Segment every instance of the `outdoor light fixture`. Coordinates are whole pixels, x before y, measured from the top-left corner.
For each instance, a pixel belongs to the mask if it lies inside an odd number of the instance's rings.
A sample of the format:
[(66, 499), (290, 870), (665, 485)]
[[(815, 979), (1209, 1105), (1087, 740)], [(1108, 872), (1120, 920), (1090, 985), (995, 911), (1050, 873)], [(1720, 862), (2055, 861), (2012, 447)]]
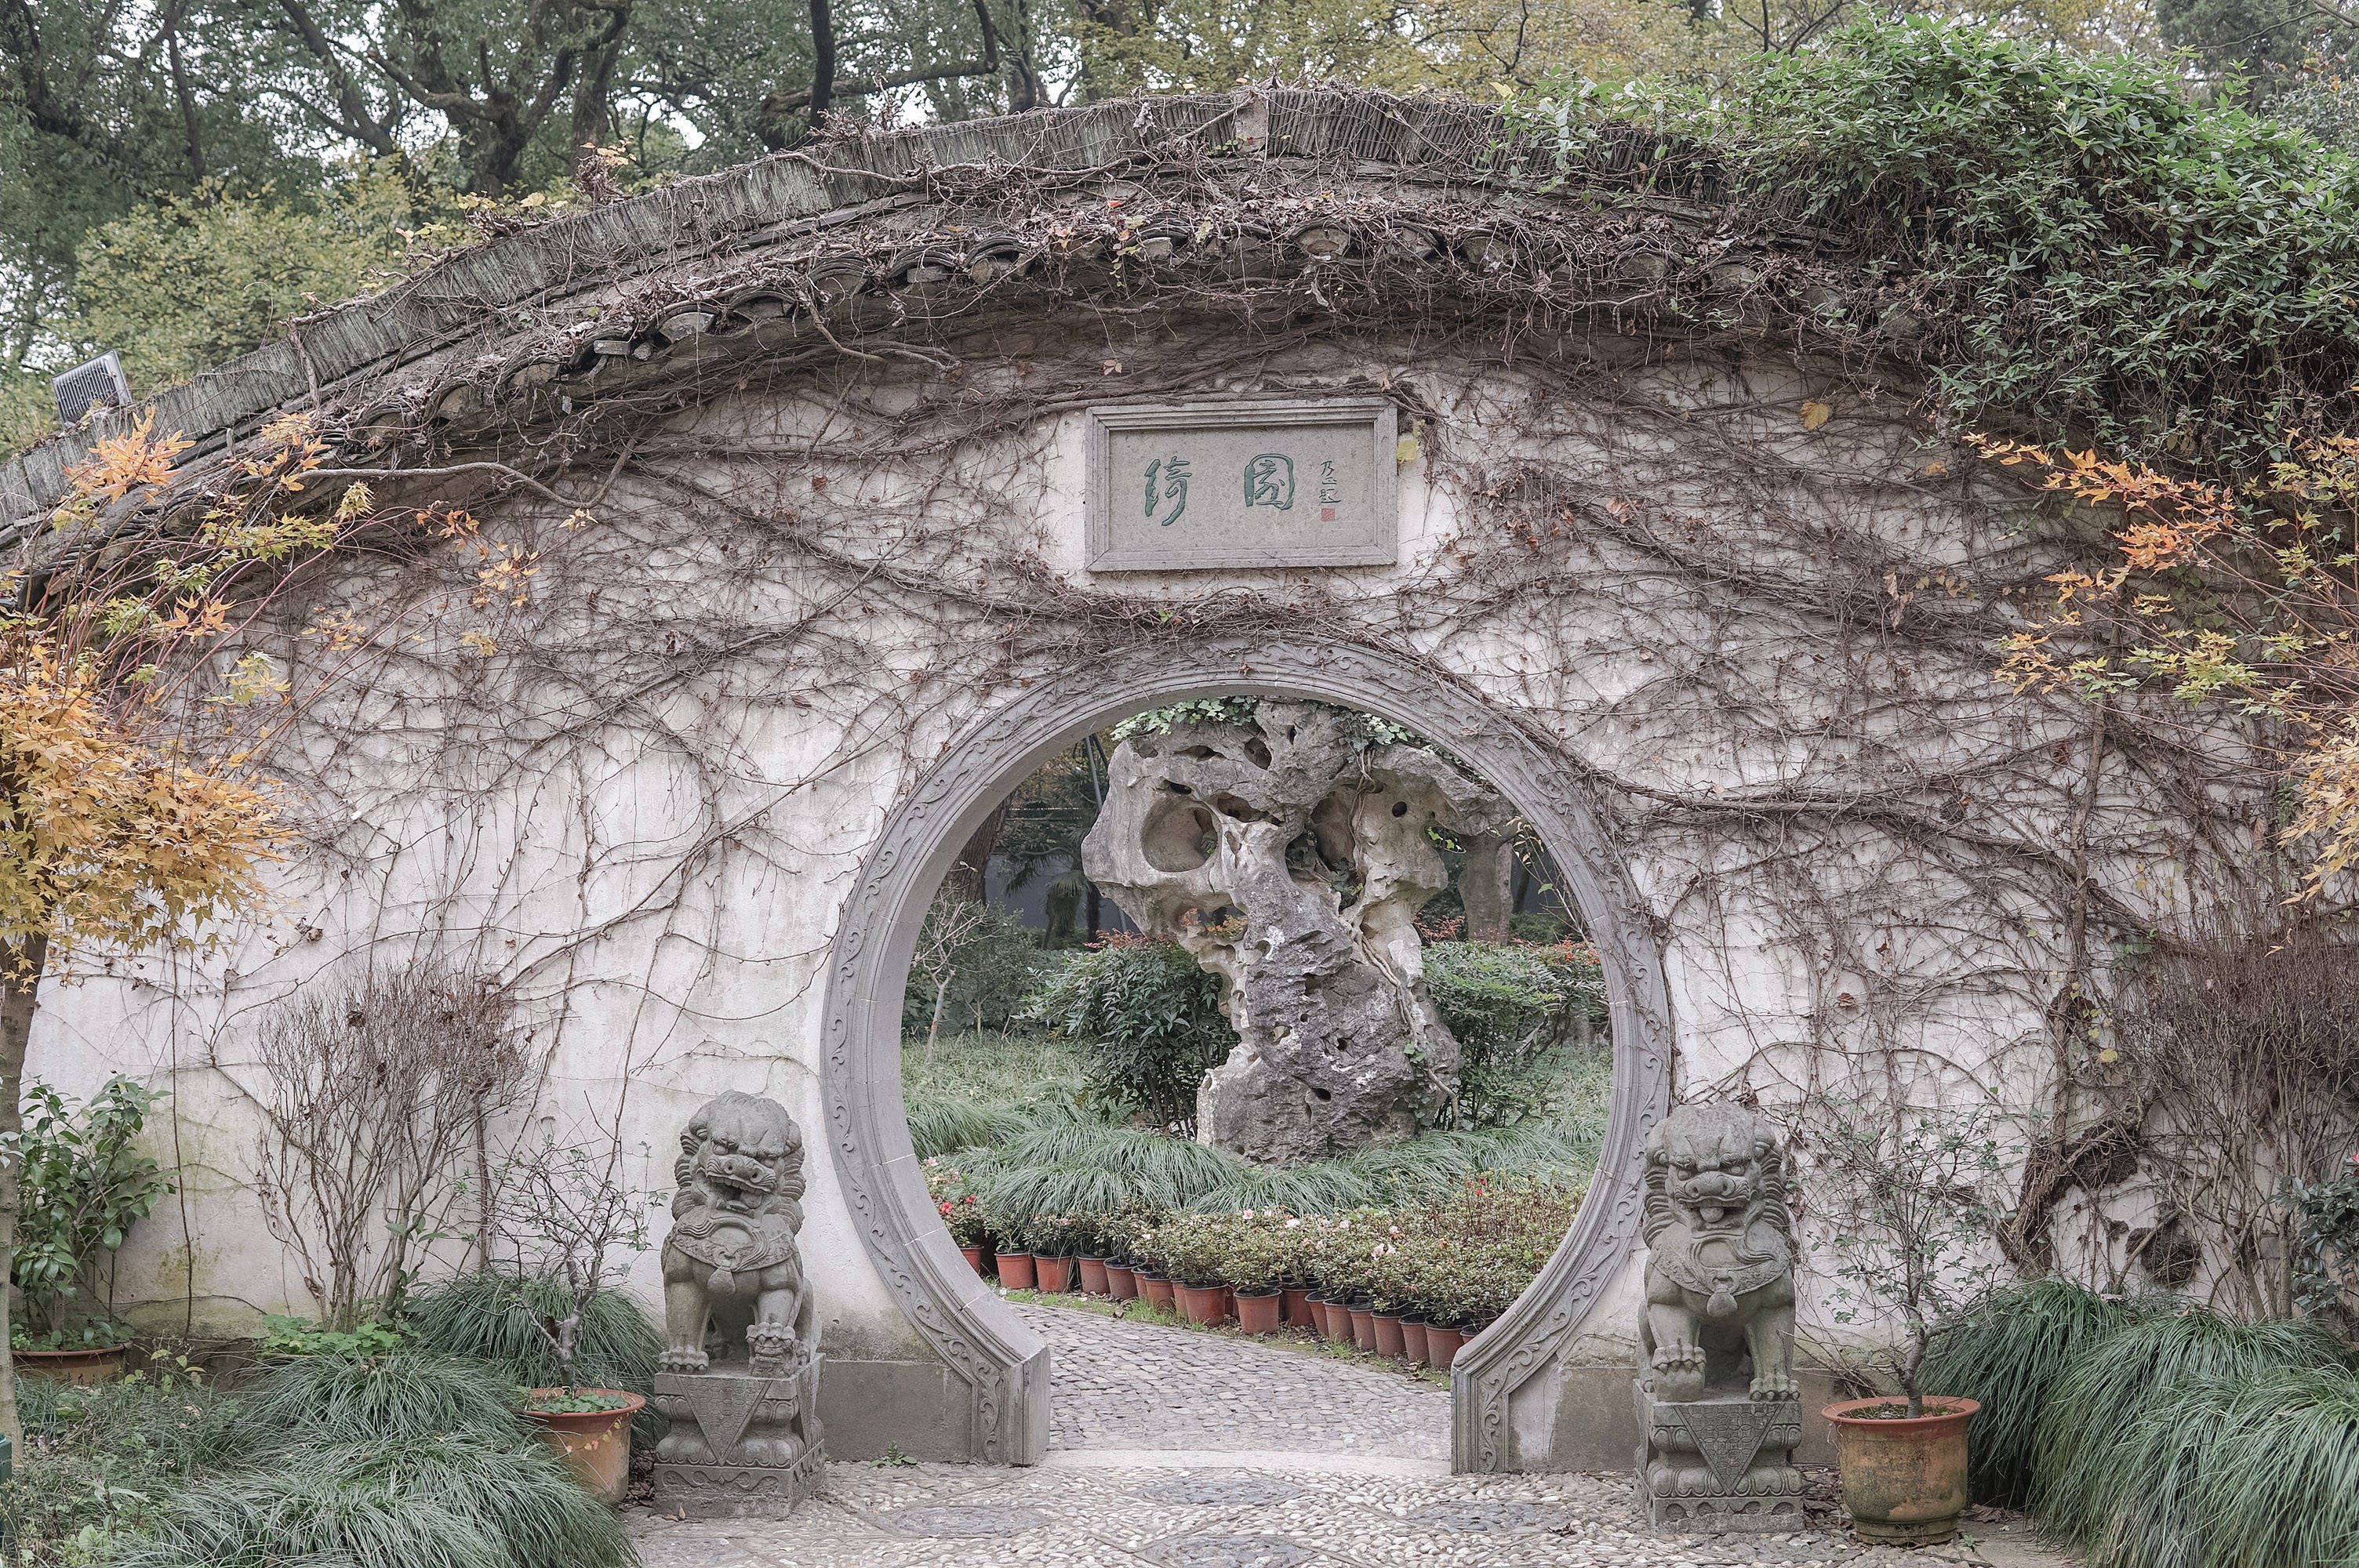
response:
[(61, 422), (69, 426), (76, 424), (93, 407), (121, 408), (128, 406), (133, 399), (116, 351), (112, 351), (53, 378), (52, 388)]

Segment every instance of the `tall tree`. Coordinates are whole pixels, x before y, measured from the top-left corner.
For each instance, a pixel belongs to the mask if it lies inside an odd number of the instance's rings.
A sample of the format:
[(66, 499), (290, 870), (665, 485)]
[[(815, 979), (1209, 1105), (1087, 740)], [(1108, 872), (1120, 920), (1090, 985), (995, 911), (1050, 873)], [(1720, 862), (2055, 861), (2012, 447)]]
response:
[[(23, 1070), (43, 984), (90, 948), (206, 950), (263, 891), (263, 873), (288, 835), (269, 783), (256, 770), (289, 716), (330, 687), (370, 636), (342, 623), (315, 630), (323, 652), (301, 689), (245, 637), (268, 621), (294, 568), (391, 524), (357, 484), (326, 506), (313, 474), (327, 449), (299, 415), (272, 427), (234, 490), (212, 499), (194, 530), (150, 527), (139, 507), (168, 482), (184, 441), (155, 437), (147, 423), (103, 442), (72, 474), (66, 502), (0, 574), (0, 1143), (17, 1130)], [(20, 1198), (16, 1162), (0, 1160), (0, 1257), (12, 1247)], [(0, 1357), (0, 1431), (20, 1437), (12, 1377)], [(7, 1341), (7, 1295), (0, 1291), (0, 1346)]]

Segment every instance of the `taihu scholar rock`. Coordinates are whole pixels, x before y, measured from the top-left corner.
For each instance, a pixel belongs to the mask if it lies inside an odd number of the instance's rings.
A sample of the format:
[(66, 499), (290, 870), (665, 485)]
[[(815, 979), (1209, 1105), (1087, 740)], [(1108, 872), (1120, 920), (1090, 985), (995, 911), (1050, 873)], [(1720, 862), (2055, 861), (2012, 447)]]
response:
[(1357, 716), (1321, 705), (1262, 701), (1250, 723), (1196, 722), (1125, 739), (1110, 758), (1108, 801), (1083, 845), (1084, 872), (1145, 931), (1176, 938), (1224, 979), (1223, 1005), (1240, 1043), (1199, 1087), (1199, 1135), (1256, 1162), (1295, 1162), (1414, 1136), (1455, 1093), (1461, 1050), (1427, 996), (1415, 914), (1449, 881), (1428, 830), (1494, 831), (1513, 815), (1506, 801), (1445, 758), (1417, 746), (1371, 743)]

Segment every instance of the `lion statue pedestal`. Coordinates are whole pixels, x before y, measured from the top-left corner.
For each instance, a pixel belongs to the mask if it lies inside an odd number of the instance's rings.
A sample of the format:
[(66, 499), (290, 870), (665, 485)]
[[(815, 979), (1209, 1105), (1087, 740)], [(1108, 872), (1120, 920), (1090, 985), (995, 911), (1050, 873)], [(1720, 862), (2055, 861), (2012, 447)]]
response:
[(1803, 1530), (1802, 1482), (1791, 1454), (1801, 1440), (1799, 1390), (1793, 1375), (1795, 1252), (1781, 1151), (1770, 1124), (1745, 1108), (1722, 1104), (1679, 1108), (1653, 1130), (1647, 1142), (1643, 1232), (1648, 1246), (1639, 1373), (1633, 1387), (1643, 1445), (1637, 1456), (1639, 1494), (1654, 1524), (1695, 1532)]
[(821, 1485), (824, 1458), (817, 1406), (821, 1364), (814, 1331), (814, 1307), (797, 1243), (804, 1187), (802, 1136), (789, 1114), (773, 1100), (733, 1092), (712, 1100), (688, 1123), (675, 1172), (674, 1223), (662, 1249), (667, 1341), (652, 1400), (672, 1426), (657, 1449), (653, 1482), (658, 1510), (692, 1518), (783, 1517)]

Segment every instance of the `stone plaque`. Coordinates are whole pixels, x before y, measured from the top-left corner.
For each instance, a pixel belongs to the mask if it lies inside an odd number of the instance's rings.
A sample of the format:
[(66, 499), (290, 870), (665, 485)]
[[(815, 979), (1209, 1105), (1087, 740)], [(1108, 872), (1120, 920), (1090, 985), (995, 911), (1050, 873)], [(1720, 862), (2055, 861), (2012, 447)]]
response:
[(1094, 572), (1165, 571), (1218, 568), (1384, 565), (1396, 561), (1397, 542), (1396, 422), (1394, 406), (1383, 399), (1357, 398), (1101, 406), (1089, 411), (1085, 565)]

